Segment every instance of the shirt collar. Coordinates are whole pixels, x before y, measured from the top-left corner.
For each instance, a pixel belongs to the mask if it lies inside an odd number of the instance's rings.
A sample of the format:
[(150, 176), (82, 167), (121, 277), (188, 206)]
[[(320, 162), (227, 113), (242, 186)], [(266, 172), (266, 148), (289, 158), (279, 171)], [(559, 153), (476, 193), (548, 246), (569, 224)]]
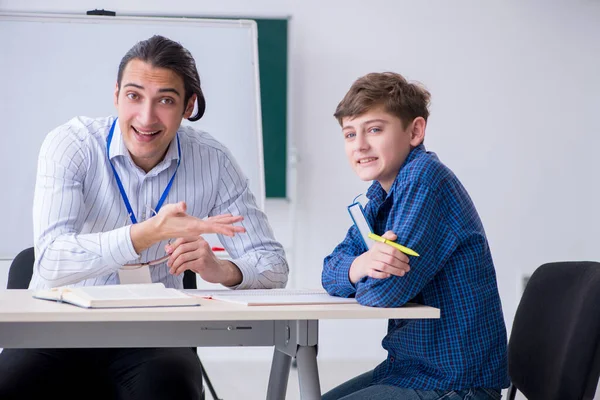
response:
[[(115, 126), (112, 139), (109, 150), (110, 158), (111, 160), (119, 156), (122, 156), (127, 158), (131, 158), (129, 153), (124, 142), (122, 133), (119, 126), (118, 119), (115, 123)], [(177, 143), (177, 134), (172, 140), (169, 145), (167, 152), (164, 158), (157, 166), (164, 165), (162, 164), (170, 165), (169, 161), (174, 160), (179, 160), (179, 155)]]
[(393, 183), (390, 188), (389, 192), (386, 193), (378, 181), (374, 181), (367, 191), (366, 195), (368, 199), (373, 201), (378, 204), (381, 203), (389, 197), (394, 195), (397, 191), (399, 184), (400, 171), (422, 153), (426, 151), (423, 143), (412, 149), (409, 153), (406, 159), (402, 165)]
[(111, 160), (119, 156), (124, 156), (128, 158), (129, 154), (124, 143), (118, 120), (113, 120), (114, 124), (114, 128), (113, 135), (110, 145), (109, 152), (110, 158)]

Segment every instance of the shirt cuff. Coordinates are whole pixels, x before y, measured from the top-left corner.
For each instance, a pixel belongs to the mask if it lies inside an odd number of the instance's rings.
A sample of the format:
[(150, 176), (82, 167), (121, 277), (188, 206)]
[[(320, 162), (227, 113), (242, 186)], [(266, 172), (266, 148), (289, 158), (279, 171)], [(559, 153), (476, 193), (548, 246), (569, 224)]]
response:
[(101, 236), (101, 247), (103, 256), (106, 260), (110, 260), (112, 264), (119, 267), (133, 260), (136, 260), (139, 256), (134, 249), (130, 233), (131, 225), (129, 225), (118, 229), (103, 233)]
[(242, 281), (240, 284), (232, 286), (227, 286), (228, 288), (233, 289), (251, 289), (256, 287), (256, 283), (258, 280), (258, 272), (256, 267), (245, 261), (241, 259), (229, 260), (235, 265), (236, 265), (241, 272), (242, 276)]
[(334, 272), (334, 277), (338, 296), (345, 297), (349, 297), (356, 293), (356, 287), (350, 280), (349, 275), (349, 271), (351, 267), (352, 263), (356, 257), (352, 256), (346, 256), (341, 260), (340, 260)]

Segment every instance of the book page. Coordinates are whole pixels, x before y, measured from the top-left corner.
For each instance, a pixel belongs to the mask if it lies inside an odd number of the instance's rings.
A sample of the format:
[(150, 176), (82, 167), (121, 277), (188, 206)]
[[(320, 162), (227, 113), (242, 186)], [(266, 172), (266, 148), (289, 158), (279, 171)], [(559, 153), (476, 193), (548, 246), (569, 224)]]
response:
[(93, 286), (84, 287), (80, 287), (70, 290), (82, 297), (95, 300), (119, 300), (134, 299), (138, 300), (143, 299), (161, 299), (188, 298), (189, 296), (175, 289), (168, 289), (161, 283), (143, 284), (119, 285)]

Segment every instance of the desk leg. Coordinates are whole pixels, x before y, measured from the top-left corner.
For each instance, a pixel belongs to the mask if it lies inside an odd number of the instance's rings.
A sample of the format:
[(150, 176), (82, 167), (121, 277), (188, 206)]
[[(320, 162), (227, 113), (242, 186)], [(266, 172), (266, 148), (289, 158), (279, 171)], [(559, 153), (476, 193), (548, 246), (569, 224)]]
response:
[(301, 400), (320, 400), (321, 398), (320, 383), (316, 356), (317, 354), (315, 346), (299, 346), (298, 348), (296, 357), (297, 361), (300, 396)]
[(267, 400), (283, 400), (286, 396), (291, 360), (291, 356), (275, 348), (274, 351), (268, 387), (267, 394)]

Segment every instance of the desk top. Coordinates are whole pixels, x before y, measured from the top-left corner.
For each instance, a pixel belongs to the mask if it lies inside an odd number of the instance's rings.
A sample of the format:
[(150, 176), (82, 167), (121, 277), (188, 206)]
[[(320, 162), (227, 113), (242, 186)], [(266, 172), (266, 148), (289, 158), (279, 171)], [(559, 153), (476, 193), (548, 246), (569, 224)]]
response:
[(0, 323), (15, 322), (57, 322), (61, 321), (72, 322), (115, 321), (222, 321), (297, 320), (348, 319), (434, 319), (440, 317), (440, 310), (429, 306), (409, 304), (399, 308), (379, 308), (367, 307), (356, 304), (303, 305), (283, 306), (248, 306), (224, 302), (218, 300), (200, 299), (201, 307), (162, 307), (140, 308), (88, 309), (52, 301), (33, 299), (31, 290), (0, 290)]

